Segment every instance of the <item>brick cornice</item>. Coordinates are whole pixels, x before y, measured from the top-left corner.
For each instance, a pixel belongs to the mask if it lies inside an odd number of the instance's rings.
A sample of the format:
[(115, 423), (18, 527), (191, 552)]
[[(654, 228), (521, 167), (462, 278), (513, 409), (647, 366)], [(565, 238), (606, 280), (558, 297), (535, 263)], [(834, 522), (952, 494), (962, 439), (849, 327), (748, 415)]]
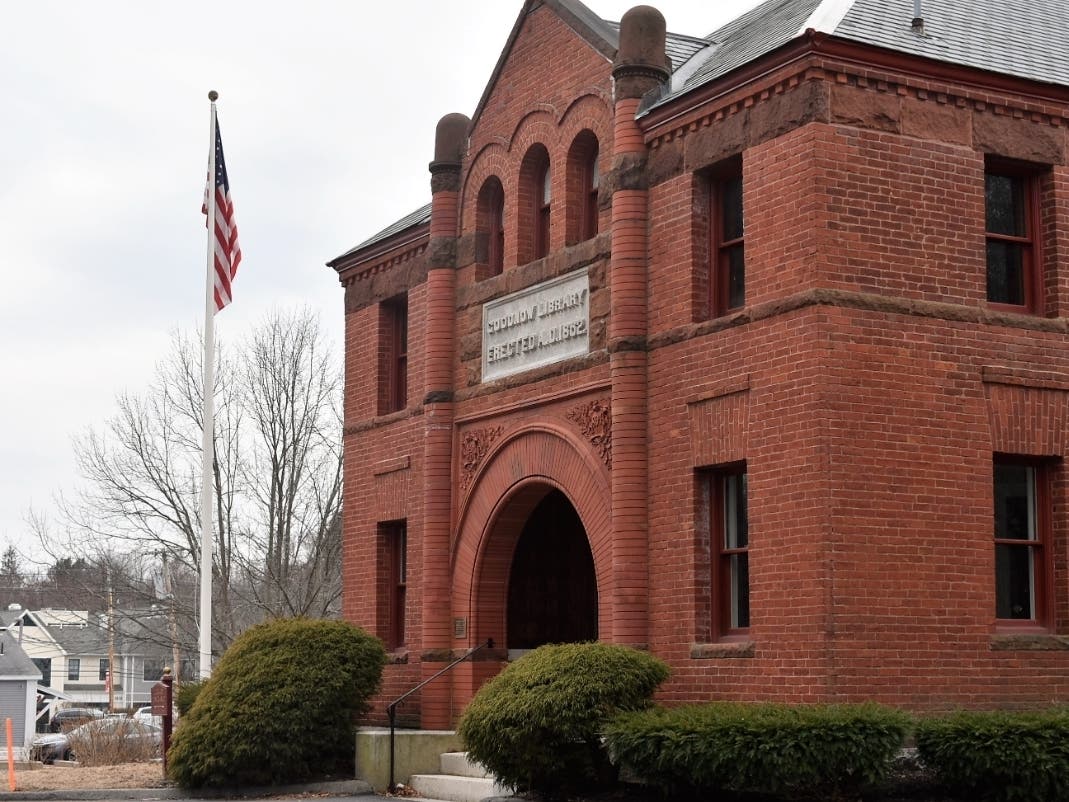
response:
[(831, 84), (841, 84), (984, 112), (1021, 118), (1056, 127), (1069, 127), (1069, 89), (859, 45), (817, 34), (788, 45), (718, 81), (681, 96), (679, 100), (649, 113), (638, 120), (648, 145), (653, 148), (738, 113), (792, 89), (806, 81), (821, 81)]
[(422, 255), (427, 248), (429, 242), (427, 230), (425, 226), (420, 233), (406, 242), (389, 246), (365, 255), (357, 262), (338, 268), (339, 280), (342, 285), (346, 286), (365, 279)]

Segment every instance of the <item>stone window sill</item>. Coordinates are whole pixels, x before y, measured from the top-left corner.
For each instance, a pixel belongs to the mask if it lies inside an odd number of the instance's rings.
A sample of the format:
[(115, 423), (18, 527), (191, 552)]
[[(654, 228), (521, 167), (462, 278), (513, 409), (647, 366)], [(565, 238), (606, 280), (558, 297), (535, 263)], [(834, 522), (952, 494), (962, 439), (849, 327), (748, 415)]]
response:
[(719, 659), (742, 658), (753, 658), (755, 653), (755, 643), (749, 639), (742, 641), (736, 641), (712, 643), (696, 643), (691, 645), (690, 655), (691, 659)]
[(1069, 651), (1069, 636), (1044, 633), (1007, 633), (992, 635), (990, 639), (990, 651)]

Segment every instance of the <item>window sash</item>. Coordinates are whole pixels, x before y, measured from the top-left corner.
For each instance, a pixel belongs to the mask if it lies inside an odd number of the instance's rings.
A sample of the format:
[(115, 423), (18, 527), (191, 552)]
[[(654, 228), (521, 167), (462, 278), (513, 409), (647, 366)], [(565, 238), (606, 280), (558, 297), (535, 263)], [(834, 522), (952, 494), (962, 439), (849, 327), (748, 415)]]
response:
[(407, 298), (402, 298), (390, 304), (389, 308), (391, 316), (391, 351), (389, 386), (390, 400), (390, 411), (398, 411), (404, 409), (407, 403), (407, 363), (408, 317)]
[(548, 163), (542, 172), (538, 187), (538, 201), (536, 205), (535, 226), (535, 259), (543, 258), (548, 255), (550, 238), (551, 202), (551, 177)]
[(503, 196), (497, 196), (491, 200), (489, 227), (488, 258), (491, 275), (498, 275), (503, 271), (504, 251)]
[(713, 582), (713, 621), (718, 637), (747, 633), (750, 624), (748, 511), (747, 506), (747, 475), (744, 468), (712, 474), (711, 479), (711, 529), (716, 546)]
[(583, 224), (583, 235), (581, 239), (589, 239), (596, 235), (599, 229), (598, 204), (600, 181), (598, 162), (598, 151), (595, 150), (588, 163), (586, 173), (586, 193)]
[(70, 681), (78, 681), (80, 677), (80, 658), (68, 658), (68, 664), (67, 679)]
[(710, 312), (715, 317), (743, 307), (745, 303), (745, 232), (741, 166), (741, 162), (732, 166), (730, 171), (714, 175), (711, 180), (710, 199), (710, 231), (713, 274), (710, 278)]
[(993, 468), (994, 530), (994, 578), (995, 616), (1002, 626), (1045, 626), (1050, 619), (1048, 604), (1051, 568), (1045, 546), (1050, 536), (1049, 499), (1049, 481), (1046, 465), (1006, 458), (996, 460)]
[(160, 680), (163, 674), (164, 664), (163, 659), (156, 659), (150, 658), (144, 660), (142, 673), (143, 681), (155, 683)]
[(403, 521), (391, 526), (388, 532), (390, 560), (389, 573), (389, 590), (390, 594), (389, 613), (389, 649), (396, 649), (404, 646), (406, 641), (405, 610), (407, 591), (407, 527)]
[(986, 299), (989, 303), (1016, 311), (1041, 312), (1041, 293), (1040, 260), (1035, 234), (1040, 230), (1038, 184), (1035, 177), (1021, 168), (1010, 166), (996, 166), (985, 170)]

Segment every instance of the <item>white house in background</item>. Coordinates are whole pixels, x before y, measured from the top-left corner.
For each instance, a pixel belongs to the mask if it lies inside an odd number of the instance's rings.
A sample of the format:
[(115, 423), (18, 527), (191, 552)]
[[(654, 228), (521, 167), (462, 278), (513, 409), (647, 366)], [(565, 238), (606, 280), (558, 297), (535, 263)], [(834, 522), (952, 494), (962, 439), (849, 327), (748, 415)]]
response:
[[(42, 676), (41, 684), (67, 700), (69, 705), (105, 708), (109, 705), (109, 632), (106, 615), (82, 610), (7, 610), (0, 614), (0, 629), (6, 629), (38, 668)], [(115, 615), (114, 654), (114, 710), (127, 710), (150, 703), (151, 686), (160, 679), (164, 665), (169, 665), (170, 650), (151, 641), (153, 611), (135, 615), (126, 611)], [(134, 637), (125, 622), (135, 622), (139, 637)], [(165, 631), (163, 617), (158, 615), (160, 633)]]
[[(36, 704), (38, 685), (41, 675), (35, 664), (9, 633), (0, 632), (0, 718), (11, 718), (14, 759), (27, 760), (35, 731)], [(0, 738), (0, 756), (7, 758), (6, 738)]]

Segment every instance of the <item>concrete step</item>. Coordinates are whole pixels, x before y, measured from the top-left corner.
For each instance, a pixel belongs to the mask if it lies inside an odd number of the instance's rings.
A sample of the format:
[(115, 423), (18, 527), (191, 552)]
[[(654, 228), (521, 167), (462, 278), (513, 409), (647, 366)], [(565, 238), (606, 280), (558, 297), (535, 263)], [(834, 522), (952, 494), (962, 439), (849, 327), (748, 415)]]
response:
[(491, 776), (482, 765), (469, 760), (466, 752), (447, 752), (440, 755), (440, 770), (442, 774), (459, 776), (483, 778)]
[(421, 775), (410, 776), (409, 784), (421, 797), (449, 802), (479, 802), (487, 797), (507, 795), (511, 790), (496, 784), (492, 778), (448, 775), (444, 774), (434, 775), (427, 774)]

